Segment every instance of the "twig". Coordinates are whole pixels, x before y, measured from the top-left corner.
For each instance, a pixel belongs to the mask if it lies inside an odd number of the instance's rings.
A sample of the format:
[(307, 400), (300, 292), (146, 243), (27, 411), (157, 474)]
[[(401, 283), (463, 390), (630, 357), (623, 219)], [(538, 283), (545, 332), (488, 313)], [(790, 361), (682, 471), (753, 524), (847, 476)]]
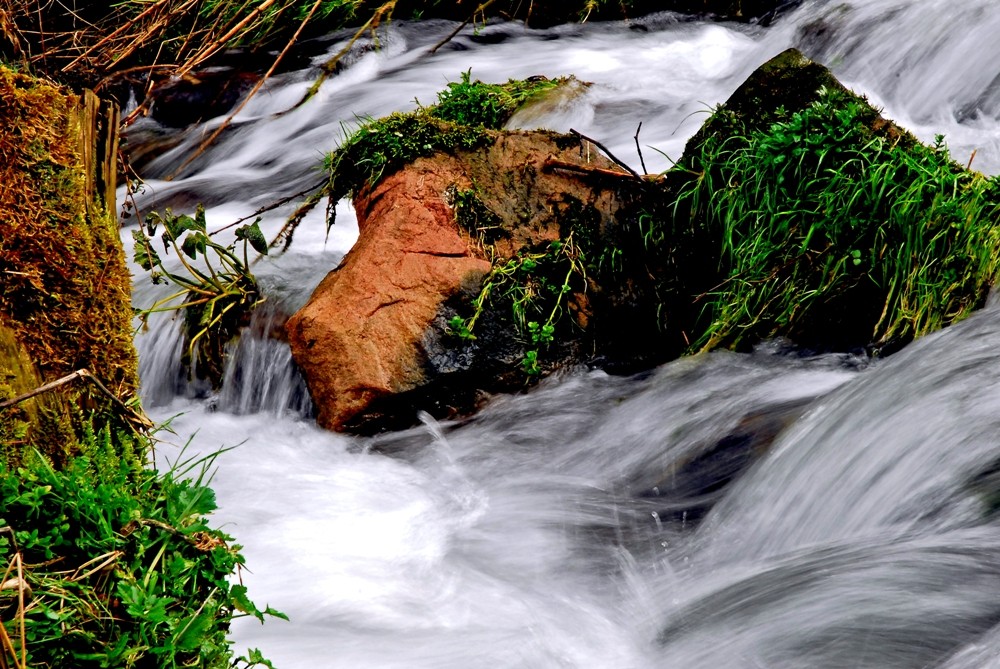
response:
[(183, 76), (220, 50), (231, 39), (240, 34), (241, 30), (254, 21), (277, 0), (265, 0), (222, 36), (193, 55), (177, 72), (176, 76)]
[(298, 102), (290, 108), (276, 115), (281, 116), (297, 109), (310, 100), (319, 90), (322, 85), (334, 70), (341, 58), (346, 55), (361, 36), (370, 29), (374, 31), (379, 25), (383, 16), (387, 14), (390, 16), (395, 7), (397, 0), (388, 0), (376, 10), (372, 17), (363, 25), (359, 28), (345, 46), (333, 57), (325, 62), (320, 66), (321, 74)]
[(296, 200), (320, 188), (328, 181), (325, 179), (303, 190), (275, 201), (267, 204), (261, 207), (252, 213), (215, 230), (209, 233), (209, 237), (213, 235), (236, 226), (261, 214), (277, 208), (293, 200)]
[(151, 5), (137, 16), (102, 38), (88, 48), (76, 58), (61, 69), (64, 73), (73, 68), (76, 64), (104, 45), (109, 42), (120, 34), (126, 31), (164, 4), (163, 0), (159, 1)]
[[(23, 669), (25, 665), (24, 661), (17, 665), (18, 660), (16, 650), (1, 620), (0, 623), (0, 640), (5, 651), (0, 653), (0, 668), (7, 669), (9, 668), (6, 657), (8, 652), (17, 666), (17, 669)], [(22, 583), (20, 565), (19, 561), (21, 556), (20, 552), (16, 552), (13, 559), (8, 565), (1, 580), (0, 581), (7, 582), (16, 560), (19, 564), (17, 583)], [(23, 602), (19, 607), (17, 615), (21, 617), (21, 645), (23, 650), (25, 643), (25, 639), (23, 629)], [(0, 529), (0, 533), (7, 532), (11, 534), (11, 538), (14, 543), (15, 551), (17, 549), (13, 528), (8, 526)]]
[(3, 647), (3, 652), (0, 652), (0, 669), (9, 669), (9, 665), (7, 661), (7, 653), (10, 652), (16, 661), (16, 653), (3, 625), (2, 620), (0, 620), (0, 643)]
[(128, 406), (123, 402), (87, 369), (80, 369), (59, 379), (42, 385), (33, 390), (11, 399), (0, 402), (0, 409), (5, 409), (47, 392), (51, 391), (78, 379), (84, 379), (89, 381), (111, 400), (115, 406), (138, 425), (145, 429), (151, 429), (153, 425), (149, 418)]
[(26, 584), (23, 577), (23, 563), (21, 553), (15, 553), (14, 560), (17, 565), (18, 580), (19, 584), (18, 591), (18, 607), (19, 629), (21, 640), (21, 669), (27, 669), (26, 658), (26, 645), (25, 614), (24, 593)]
[(543, 168), (548, 169), (558, 169), (583, 174), (617, 178), (633, 178), (632, 174), (622, 172), (599, 167), (579, 164), (553, 158), (549, 158), (543, 163)]
[(603, 144), (584, 135), (572, 128), (568, 131), (573, 135), (583, 140), (590, 142), (602, 151), (615, 163), (622, 167), (635, 179), (644, 184), (645, 180), (636, 171), (612, 154)]
[(639, 134), (641, 130), (642, 122), (640, 121), (637, 128), (634, 138), (641, 166), (644, 174), (648, 174), (648, 171), (644, 163), (644, 160), (640, 145), (639, 144)]
[(433, 47), (427, 54), (432, 56), (441, 47), (449, 42), (465, 28), (465, 26), (475, 19), (476, 15), (481, 13), (491, 5), (496, 0), (488, 0), (481, 4), (456, 28), (447, 36)]
[(21, 59), (23, 63), (27, 64), (24, 48), (22, 47), (20, 33), (13, 19), (14, 13), (7, 0), (3, 0), (2, 4), (0, 4), (0, 33), (9, 43), (12, 50), (12, 55)]
[(258, 81), (241, 102), (207, 138), (201, 142), (196, 150), (178, 167), (168, 176), (167, 180), (173, 179), (186, 167), (203, 153), (208, 147), (212, 145), (219, 136), (231, 123), (235, 116), (239, 114), (256, 94), (273, 73), (291, 47), (295, 44), (306, 25), (324, 0), (315, 0), (308, 14), (302, 21), (284, 48), (275, 59), (268, 70)]
[[(116, 550), (94, 558), (77, 567), (76, 569), (68, 579), (71, 582), (83, 581), (98, 572), (105, 569), (115, 562), (118, 558), (123, 556), (125, 552)], [(83, 569), (88, 569), (84, 573), (80, 573)]]

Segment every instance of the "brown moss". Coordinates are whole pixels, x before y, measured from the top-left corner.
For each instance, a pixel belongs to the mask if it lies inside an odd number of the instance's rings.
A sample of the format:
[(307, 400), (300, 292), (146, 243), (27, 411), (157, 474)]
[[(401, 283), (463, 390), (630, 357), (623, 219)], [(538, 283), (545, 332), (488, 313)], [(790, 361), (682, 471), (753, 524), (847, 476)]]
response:
[[(130, 278), (121, 247), (116, 216), (105, 206), (104, 195), (88, 184), (87, 172), (96, 169), (84, 158), (95, 154), (92, 129), (85, 126), (81, 97), (67, 89), (0, 67), (0, 300), (0, 325), (9, 330), (16, 345), (23, 348), (42, 382), (48, 382), (85, 367), (121, 396), (134, 395), (138, 385), (136, 355), (131, 341)], [(25, 441), (53, 454), (64, 451), (66, 434), (51, 421), (34, 420)], [(105, 400), (91, 397), (85, 388), (74, 388), (70, 392), (83, 409), (105, 409)], [(0, 381), (24, 375), (14, 369), (11, 356), (0, 357)], [(43, 422), (52, 429), (41, 430)]]

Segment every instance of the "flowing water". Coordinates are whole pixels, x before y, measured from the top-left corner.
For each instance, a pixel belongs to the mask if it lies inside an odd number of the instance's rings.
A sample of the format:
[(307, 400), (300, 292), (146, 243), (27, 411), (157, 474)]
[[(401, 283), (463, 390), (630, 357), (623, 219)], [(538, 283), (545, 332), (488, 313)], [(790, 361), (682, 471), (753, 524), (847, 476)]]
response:
[[(633, 379), (584, 370), (549, 379), (527, 395), (495, 397), (478, 417), (459, 423), (426, 422), (406, 432), (362, 439), (326, 433), (309, 420), (309, 401), (284, 345), (256, 336), (244, 336), (221, 394), (187, 384), (179, 373), (177, 324), (163, 317), (139, 338), (146, 409), (158, 419), (172, 418), (176, 444), (192, 440), (187, 454), (237, 446), (217, 460), (218, 519), (243, 545), (252, 573), (243, 575), (255, 599), (286, 612), (292, 621), (239, 622), (233, 632), (238, 647), (259, 646), (281, 669), (542, 667), (599, 668), (975, 668), (1000, 666), (1000, 529), (993, 514), (1000, 497), (1000, 311), (991, 308), (877, 363), (849, 355), (804, 357), (773, 343), (747, 355), (721, 352), (677, 361)], [(427, 53), (455, 24), (396, 22), (372, 44), (353, 51), (346, 67), (306, 106), (281, 116), (307, 89), (315, 70), (283, 74), (252, 100), (220, 143), (170, 181), (163, 179), (219, 118), (180, 136), (181, 146), (147, 165), (140, 207), (209, 205), (209, 222), (220, 226), (313, 182), (318, 163), (358, 118), (434, 102), (435, 92), (467, 70), (485, 81), (572, 74), (595, 84), (578, 97), (519, 123), (578, 130), (603, 142), (619, 157), (639, 167), (633, 136), (640, 121), (645, 169), (663, 171), (707, 115), (760, 63), (791, 45), (800, 47), (925, 140), (943, 132), (957, 160), (993, 174), (1000, 170), (1000, 8), (993, 0), (819, 0), (805, 3), (767, 27), (688, 21), (667, 13), (633, 22), (529, 30), (511, 23), (465, 33), (431, 56)], [(272, 305), (252, 330), (266, 333), (268, 320), (298, 307), (357, 235), (350, 208), (344, 203), (329, 240), (318, 217), (304, 223), (290, 252), (259, 265)], [(135, 302), (148, 305), (153, 295), (140, 276)], [(158, 445), (161, 461), (179, 457), (178, 445)], [(285, 210), (269, 214), (265, 226), (279, 225)], [(133, 136), (160, 131), (144, 121)]]

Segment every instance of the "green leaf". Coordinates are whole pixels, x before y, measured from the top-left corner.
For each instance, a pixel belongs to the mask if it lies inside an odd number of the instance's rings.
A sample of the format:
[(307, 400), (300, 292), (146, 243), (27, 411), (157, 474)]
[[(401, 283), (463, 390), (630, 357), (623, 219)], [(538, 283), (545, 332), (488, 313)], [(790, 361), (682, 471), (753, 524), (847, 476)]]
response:
[(247, 656), (241, 656), (234, 662), (233, 666), (236, 666), (236, 662), (243, 661), (246, 665), (246, 669), (249, 669), (256, 666), (264, 666), (270, 669), (275, 669), (271, 661), (267, 660), (263, 655), (260, 650), (255, 648), (256, 649), (248, 649)]
[[(154, 211), (148, 214), (145, 219), (145, 224), (148, 236), (151, 236), (155, 234), (158, 224), (162, 222), (163, 220), (159, 213)], [(169, 209), (165, 211), (169, 217), (170, 211)]]
[(160, 265), (161, 261), (157, 253), (149, 244), (149, 240), (140, 229), (132, 230), (132, 234), (134, 241), (134, 261), (146, 271), (150, 271), (154, 267)]
[(192, 515), (204, 515), (213, 512), (217, 507), (215, 492), (211, 488), (196, 486), (181, 489), (178, 494), (176, 510), (180, 516), (177, 520), (183, 520)]
[(236, 239), (248, 241), (253, 249), (262, 255), (267, 255), (268, 251), (268, 243), (259, 226), (260, 218), (258, 217), (252, 224), (241, 226), (235, 229), (235, 233)]
[(279, 618), (286, 621), (289, 621), (289, 617), (284, 613), (275, 609), (274, 609), (269, 606), (265, 607), (264, 614), (272, 617)]
[(244, 613), (251, 615), (264, 622), (264, 612), (260, 611), (254, 603), (248, 598), (246, 586), (240, 585), (233, 585), (230, 591), (230, 596), (236, 609)]
[(215, 621), (215, 612), (212, 610), (206, 610), (185, 620), (180, 626), (180, 631), (174, 640), (174, 645), (177, 649), (185, 651), (192, 651), (197, 649), (201, 644), (203, 639), (213, 626)]
[(196, 230), (203, 232), (207, 232), (207, 227), (204, 204), (199, 203), (196, 207), (196, 211), (193, 225)]
[(208, 238), (203, 232), (193, 232), (185, 237), (181, 247), (183, 252), (193, 259), (197, 259), (199, 253), (205, 254)]
[(168, 211), (166, 216), (162, 219), (164, 224), (165, 229), (161, 236), (166, 249), (170, 242), (178, 240), (186, 231), (204, 231), (204, 213), (202, 209), (199, 221), (186, 214), (178, 216), (172, 216)]

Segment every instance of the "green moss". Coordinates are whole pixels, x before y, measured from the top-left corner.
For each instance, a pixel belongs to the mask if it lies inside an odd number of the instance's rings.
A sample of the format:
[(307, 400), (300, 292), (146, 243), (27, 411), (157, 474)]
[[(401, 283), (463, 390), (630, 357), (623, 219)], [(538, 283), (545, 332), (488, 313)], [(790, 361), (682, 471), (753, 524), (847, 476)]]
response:
[(324, 169), (328, 176), (326, 183), (316, 192), (291, 216), (282, 233), (287, 247), (297, 226), (309, 211), (325, 198), (330, 202), (327, 212), (327, 226), (335, 222), (335, 209), (332, 205), (366, 185), (370, 186), (420, 157), (484, 147), (496, 142), (496, 132), (519, 106), (534, 95), (557, 86), (561, 80), (536, 79), (531, 81), (511, 80), (504, 84), (488, 84), (470, 81), (470, 72), (439, 94), (439, 103), (407, 113), (395, 113), (379, 119), (368, 119), (333, 152), (326, 156)]
[[(81, 147), (85, 140), (76, 96), (68, 90), (0, 67), (0, 122), (8, 130), (0, 135), (0, 184), (0, 266), (0, 325), (8, 329), (35, 367), (39, 381), (49, 382), (83, 367), (88, 369), (112, 390), (128, 398), (138, 386), (136, 356), (132, 345), (130, 297), (131, 279), (123, 259), (115, 212), (107, 212), (101, 202), (88, 202)], [(59, 419), (49, 424), (49, 430), (30, 428), (25, 441), (54, 457), (73, 450)], [(91, 395), (86, 387), (75, 387), (66, 394), (76, 404), (99, 412), (108, 407), (104, 398)], [(13, 366), (11, 356), (0, 359), (0, 379), (24, 376)]]
[(519, 106), (532, 96), (556, 86), (559, 82), (542, 79), (535, 81), (511, 80), (504, 84), (488, 84), (478, 81), (470, 82), (470, 72), (464, 72), (460, 81), (449, 84), (447, 89), (439, 94), (438, 104), (407, 113), (395, 113), (380, 119), (367, 121), (343, 142), (342, 146), (327, 157), (326, 168), (330, 176), (330, 194), (342, 197), (367, 184), (371, 185), (414, 160), (441, 152), (449, 153), (457, 150), (479, 148), (492, 143), (496, 138), (490, 131), (498, 131)]

